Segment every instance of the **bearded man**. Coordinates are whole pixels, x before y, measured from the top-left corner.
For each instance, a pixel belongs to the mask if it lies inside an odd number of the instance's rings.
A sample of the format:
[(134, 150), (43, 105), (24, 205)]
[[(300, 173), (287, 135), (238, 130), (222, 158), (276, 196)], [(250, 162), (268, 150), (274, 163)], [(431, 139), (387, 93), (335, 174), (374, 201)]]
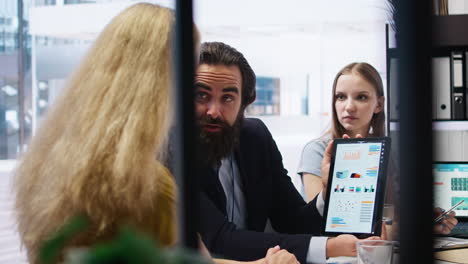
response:
[[(326, 263), (326, 257), (356, 255), (355, 244), (358, 239), (351, 235), (343, 235), (333, 238), (314, 236), (319, 235), (322, 222), (323, 202), (322, 193), (309, 203), (305, 202), (293, 185), (282, 163), (282, 158), (274, 140), (264, 123), (258, 119), (244, 117), (244, 109), (255, 100), (255, 74), (243, 55), (235, 49), (222, 42), (202, 43), (199, 62), (195, 79), (195, 105), (199, 131), (198, 140), (200, 146), (198, 156), (201, 172), (202, 182), (201, 186), (199, 230), (205, 243), (211, 252), (234, 260), (254, 260), (262, 257), (268, 248), (278, 245), (294, 254), (301, 263)], [(268, 218), (277, 233), (264, 233)], [(329, 161), (330, 147), (325, 156), (325, 163)], [(325, 165), (323, 175), (329, 175)]]

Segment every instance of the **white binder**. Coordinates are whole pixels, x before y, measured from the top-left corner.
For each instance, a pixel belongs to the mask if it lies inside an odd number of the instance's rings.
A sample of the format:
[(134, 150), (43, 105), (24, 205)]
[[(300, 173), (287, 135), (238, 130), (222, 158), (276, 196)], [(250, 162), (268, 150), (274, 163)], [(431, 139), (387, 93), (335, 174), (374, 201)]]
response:
[(433, 118), (439, 120), (451, 120), (451, 95), (450, 72), (450, 57), (433, 57), (432, 60), (432, 74), (433, 96)]

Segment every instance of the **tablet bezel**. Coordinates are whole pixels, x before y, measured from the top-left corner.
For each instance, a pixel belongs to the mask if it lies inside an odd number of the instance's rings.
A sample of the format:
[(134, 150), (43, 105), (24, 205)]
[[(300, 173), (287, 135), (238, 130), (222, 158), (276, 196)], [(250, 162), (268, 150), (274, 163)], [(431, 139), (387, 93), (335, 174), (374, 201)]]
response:
[[(388, 137), (375, 137), (373, 138), (362, 138), (340, 139), (334, 139), (330, 166), (328, 178), (327, 193), (325, 200), (324, 212), (323, 216), (324, 220), (322, 223), (322, 234), (329, 236), (335, 236), (343, 234), (352, 234), (359, 238), (365, 238), (371, 236), (380, 236), (381, 234), (382, 220), (381, 222), (382, 217), (386, 187), (387, 174), (388, 168), (388, 162), (390, 157), (391, 143), (391, 139)], [(385, 150), (383, 153), (383, 162), (379, 167), (379, 171), (375, 193), (376, 193), (371, 231), (370, 233), (346, 232), (326, 232), (326, 228), (331, 191), (332, 187), (333, 175), (335, 163), (335, 157), (338, 144), (349, 144), (352, 143), (385, 143)]]

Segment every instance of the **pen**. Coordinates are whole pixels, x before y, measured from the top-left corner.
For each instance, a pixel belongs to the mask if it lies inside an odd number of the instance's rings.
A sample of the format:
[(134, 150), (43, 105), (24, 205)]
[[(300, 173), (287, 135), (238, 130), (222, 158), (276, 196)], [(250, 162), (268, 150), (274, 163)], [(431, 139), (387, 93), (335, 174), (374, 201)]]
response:
[(454, 209), (464, 202), (466, 200), (462, 200), (460, 201), (449, 209), (437, 217), (434, 221), (436, 223), (442, 219), (442, 218)]

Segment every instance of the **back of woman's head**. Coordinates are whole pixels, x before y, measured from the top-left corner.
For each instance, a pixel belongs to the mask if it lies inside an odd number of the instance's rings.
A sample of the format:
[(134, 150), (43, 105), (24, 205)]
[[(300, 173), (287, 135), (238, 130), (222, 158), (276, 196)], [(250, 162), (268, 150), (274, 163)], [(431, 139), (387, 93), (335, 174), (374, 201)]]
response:
[(73, 214), (86, 213), (97, 227), (97, 232), (103, 232), (120, 219), (131, 218), (141, 219), (146, 210), (153, 210), (155, 192), (158, 188), (156, 178), (159, 173), (164, 173), (164, 169), (155, 160), (162, 155), (171, 116), (170, 110), (171, 50), (171, 33), (174, 19), (171, 10), (150, 4), (136, 4), (126, 9), (111, 21), (99, 36), (83, 61), (66, 86), (64, 92), (50, 110), (16, 170), (17, 207), (19, 230), (28, 250), (36, 251), (38, 243), (57, 228)]
[[(350, 74), (355, 74), (359, 76), (369, 83), (374, 87), (377, 97), (384, 97), (383, 83), (379, 73), (373, 66), (367, 63), (363, 62), (355, 62), (347, 65), (339, 71), (335, 77), (333, 84), (332, 95), (332, 121), (331, 134), (333, 138), (341, 138), (344, 133), (346, 132), (343, 126), (339, 122), (335, 106), (335, 102), (336, 100), (335, 95), (339, 77), (343, 75)], [(380, 111), (379, 113), (375, 114), (372, 118), (370, 125), (373, 131), (372, 136), (376, 137), (385, 136), (385, 111)]]

